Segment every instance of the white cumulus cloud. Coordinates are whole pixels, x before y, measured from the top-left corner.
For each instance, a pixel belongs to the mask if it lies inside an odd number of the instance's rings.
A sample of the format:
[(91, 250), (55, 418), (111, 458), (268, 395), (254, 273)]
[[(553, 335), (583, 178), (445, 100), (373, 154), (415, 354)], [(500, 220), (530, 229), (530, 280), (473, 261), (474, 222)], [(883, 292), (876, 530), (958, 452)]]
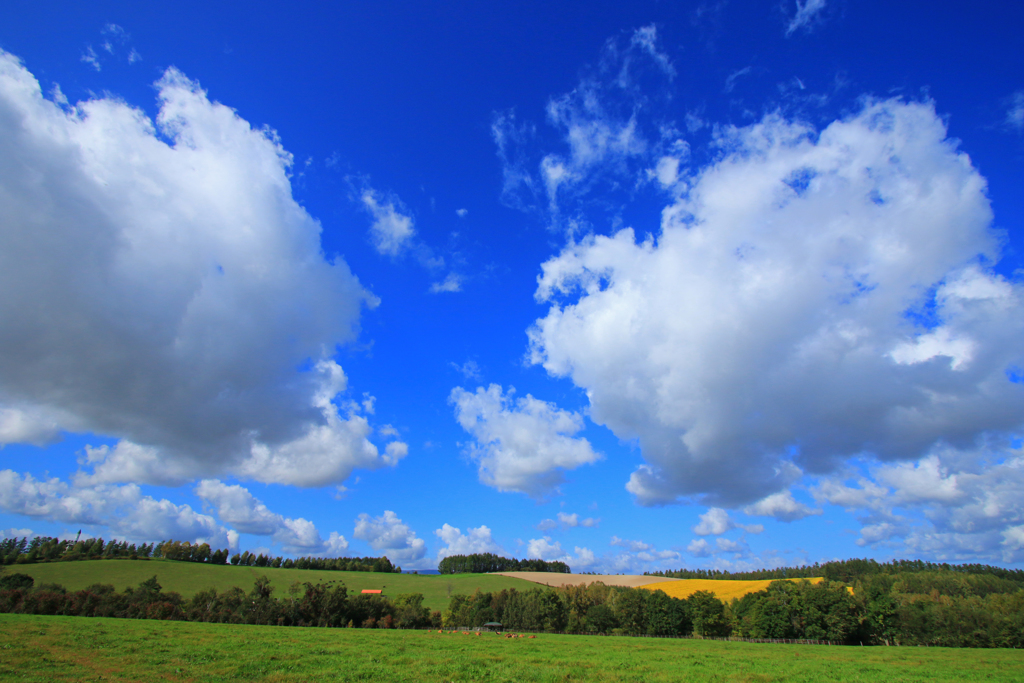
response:
[(74, 486), (57, 478), (37, 479), (30, 474), (20, 475), (9, 469), (0, 471), (0, 511), (65, 524), (107, 527), (114, 536), (141, 542), (151, 542), (171, 539), (201, 543), (205, 542), (216, 548), (237, 548), (238, 532), (222, 526), (211, 516), (196, 511), (187, 504), (177, 505), (165, 499), (157, 499), (143, 494), (135, 484), (122, 485)]
[[(0, 52), (0, 313), (0, 438), (34, 444), (54, 439), (61, 431), (90, 432), (122, 439), (100, 466), (97, 482), (124, 479), (167, 483), (232, 471), (261, 480), (313, 485), (340, 482), (355, 468), (385, 464), (366, 438), (372, 430), (360, 416), (341, 418), (322, 394), (336, 368), (326, 366), (335, 347), (355, 339), (362, 307), (377, 304), (340, 258), (326, 259), (320, 247), (320, 224), (293, 199), (289, 177), (292, 158), (271, 129), (254, 127), (228, 107), (210, 100), (198, 84), (172, 68), (156, 83), (159, 107), (155, 121), (115, 97), (99, 97), (70, 107), (43, 97), (37, 80), (11, 54)], [(314, 473), (294, 478), (300, 467)]]
[(199, 482), (194, 491), (202, 500), (216, 508), (218, 518), (242, 533), (272, 537), (274, 541), (281, 544), (285, 552), (296, 554), (337, 554), (347, 549), (347, 540), (336, 532), (332, 532), (328, 541), (324, 541), (313, 523), (301, 518), (287, 518), (271, 511), (247, 489), (239, 485), (229, 485), (217, 480), (206, 479)]
[(572, 571), (581, 571), (594, 569), (599, 562), (594, 552), (585, 547), (574, 546), (574, 554), (570, 554), (562, 549), (560, 542), (554, 541), (548, 535), (538, 539), (530, 539), (526, 545), (526, 559), (541, 559), (547, 561), (560, 561), (566, 563)]
[(551, 308), (529, 331), (531, 359), (556, 377), (568, 377), (590, 397), (590, 417), (626, 440), (637, 440), (646, 463), (634, 472), (626, 486), (642, 505), (656, 505), (699, 498), (722, 509), (753, 504), (754, 513), (792, 519), (813, 512), (782, 493), (803, 476), (833, 473), (847, 459), (868, 452), (885, 461), (917, 459), (940, 441), (966, 447), (984, 434), (1019, 430), (1024, 412), (1024, 392), (1007, 378), (1008, 369), (1024, 366), (1024, 289), (989, 269), (1000, 256), (984, 180), (952, 140), (930, 102), (867, 101), (861, 110), (818, 131), (774, 114), (746, 127), (719, 129), (720, 158), (705, 167), (686, 172), (685, 191), (664, 210), (659, 232), (639, 239), (633, 229), (583, 237), (544, 264), (535, 297)]
[(558, 409), (553, 403), (544, 402), (529, 395), (514, 400), (512, 387), (505, 395), (499, 385), (491, 384), (488, 388), (478, 387), (474, 393), (457, 386), (451, 393), (449, 401), (454, 405), (457, 422), (476, 439), (469, 449), (470, 456), (479, 463), (479, 475), (482, 482), (503, 491), (519, 491), (534, 497), (540, 497), (552, 491), (565, 479), (561, 471), (596, 462), (601, 457), (585, 438), (573, 436), (584, 428), (583, 417), (577, 413)]
[(365, 513), (359, 515), (355, 526), (354, 537), (367, 542), (376, 551), (386, 556), (395, 564), (411, 566), (424, 558), (426, 551), (425, 541), (417, 537), (416, 533), (392, 511), (386, 509), (382, 516), (372, 517)]
[(561, 548), (560, 542), (554, 541), (549, 536), (545, 536), (539, 539), (530, 539), (527, 544), (526, 555), (527, 559), (540, 559), (549, 561), (560, 560), (564, 561), (567, 556)]
[(559, 522), (564, 526), (568, 528), (583, 527), (592, 528), (598, 526), (600, 520), (595, 518), (580, 518), (578, 513), (570, 513), (559, 512), (556, 516)]
[(481, 553), (489, 553), (504, 555), (505, 551), (493, 538), (491, 529), (483, 525), (477, 528), (468, 528), (465, 534), (458, 528), (444, 524), (441, 529), (435, 530), (435, 534), (444, 542), (445, 546), (440, 549), (437, 556), (438, 560), (453, 555), (467, 555)]
[(726, 510), (719, 508), (712, 508), (700, 515), (698, 524), (693, 527), (693, 532), (701, 536), (712, 535), (720, 535), (736, 528), (742, 529), (750, 533), (758, 534), (764, 531), (764, 526), (759, 524), (751, 525), (742, 525), (732, 519)]
[(687, 552), (696, 557), (708, 557), (712, 552), (712, 547), (705, 538), (691, 540), (687, 547)]
[(25, 528), (9, 528), (0, 530), (0, 540), (26, 538), (30, 538), (36, 535), (31, 529)]
[(816, 498), (861, 514), (860, 545), (888, 544), (905, 554), (921, 554), (947, 561), (984, 560), (1010, 563), (1024, 560), (1024, 549), (1012, 543), (1024, 519), (1024, 451), (1010, 439), (993, 439), (965, 449), (939, 445), (914, 462), (868, 463), (868, 472), (854, 475), (840, 474), (822, 478), (812, 491)]
[(712, 508), (700, 516), (700, 521), (693, 529), (694, 533), (702, 536), (709, 535), (719, 535), (724, 533), (732, 528), (732, 523), (726, 510), (719, 508)]
[(744, 508), (744, 512), (749, 515), (772, 517), (781, 521), (789, 522), (798, 520), (811, 515), (822, 515), (822, 510), (815, 510), (795, 499), (790, 491), (786, 490), (772, 494)]

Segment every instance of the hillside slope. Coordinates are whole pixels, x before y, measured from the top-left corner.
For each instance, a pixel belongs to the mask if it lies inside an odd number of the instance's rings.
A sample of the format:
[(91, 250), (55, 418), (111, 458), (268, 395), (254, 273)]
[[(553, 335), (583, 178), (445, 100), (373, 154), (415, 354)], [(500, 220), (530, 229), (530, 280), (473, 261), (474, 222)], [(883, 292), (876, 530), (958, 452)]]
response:
[(93, 560), (16, 565), (5, 567), (5, 573), (19, 572), (32, 576), (37, 583), (58, 583), (70, 590), (79, 590), (95, 583), (112, 584), (119, 591), (129, 586), (134, 586), (155, 575), (164, 590), (177, 592), (187, 598), (204, 589), (215, 588), (219, 593), (236, 586), (247, 592), (251, 590), (257, 577), (265, 575), (269, 578), (277, 596), (283, 597), (293, 583), (343, 582), (352, 594), (365, 589), (383, 589), (386, 595), (394, 596), (403, 593), (423, 593), (425, 606), (433, 610), (444, 610), (451, 594), (471, 594), (478, 589), (487, 592), (511, 588), (526, 590), (536, 585), (520, 579), (492, 574), (423, 575), (243, 567), (153, 559), (149, 560)]

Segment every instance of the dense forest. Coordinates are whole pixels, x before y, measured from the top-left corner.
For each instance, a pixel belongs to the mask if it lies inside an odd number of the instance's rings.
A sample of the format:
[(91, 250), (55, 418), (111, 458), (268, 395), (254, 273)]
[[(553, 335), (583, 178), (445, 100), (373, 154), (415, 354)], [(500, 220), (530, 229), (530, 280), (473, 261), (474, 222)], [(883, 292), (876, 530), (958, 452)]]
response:
[(101, 538), (68, 540), (38, 536), (31, 538), (13, 538), (0, 541), (0, 564), (6, 565), (44, 562), (107, 559), (138, 559), (161, 558), (170, 560), (213, 564), (281, 568), (313, 569), (335, 571), (389, 572), (400, 573), (402, 568), (393, 565), (387, 557), (326, 558), (320, 557), (300, 557), (296, 559), (253, 554), (248, 551), (231, 555), (228, 549), (213, 550), (207, 543), (197, 544), (170, 540), (157, 544), (130, 544), (116, 541), (106, 542)]
[(903, 574), (921, 572), (950, 572), (966, 574), (990, 575), (1015, 581), (1024, 585), (1024, 571), (978, 564), (953, 565), (945, 563), (934, 563), (918, 560), (897, 560), (881, 563), (871, 559), (852, 559), (795, 567), (786, 567), (740, 572), (731, 572), (714, 569), (685, 569), (649, 572), (644, 575), (686, 579), (729, 580), (761, 580), (822, 577), (831, 581), (839, 581), (849, 584), (865, 577), (882, 574)]
[(559, 561), (546, 561), (538, 559), (529, 559), (521, 560), (504, 557), (488, 553), (465, 555), (455, 555), (443, 558), (439, 563), (438, 570), (440, 574), (477, 573), (520, 571), (571, 573), (570, 567), (566, 563)]

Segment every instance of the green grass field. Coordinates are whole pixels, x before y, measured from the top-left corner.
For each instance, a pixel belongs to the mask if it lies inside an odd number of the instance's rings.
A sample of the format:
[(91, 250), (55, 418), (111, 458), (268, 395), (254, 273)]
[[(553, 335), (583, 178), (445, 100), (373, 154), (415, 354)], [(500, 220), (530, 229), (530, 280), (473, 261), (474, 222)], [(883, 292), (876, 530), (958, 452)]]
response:
[(487, 592), (509, 588), (526, 589), (535, 588), (536, 584), (520, 579), (488, 574), (424, 575), (262, 568), (155, 560), (87, 560), (81, 561), (15, 565), (6, 567), (8, 573), (18, 572), (32, 576), (37, 583), (58, 583), (70, 590), (79, 590), (95, 583), (113, 584), (118, 591), (137, 584), (155, 575), (165, 591), (175, 591), (187, 598), (201, 590), (214, 588), (221, 592), (235, 586), (250, 591), (256, 578), (264, 574), (270, 579), (278, 597), (282, 597), (293, 582), (339, 581), (344, 583), (352, 594), (367, 589), (384, 589), (386, 596), (404, 593), (423, 593), (424, 605), (433, 610), (443, 610), (448, 604), (450, 594), (471, 594), (478, 588)]
[(959, 650), (940, 648), (830, 647), (615, 637), (539, 635), (536, 639), (509, 640), (493, 634), (478, 636), (418, 631), (295, 628), (0, 614), (0, 680), (35, 681), (435, 681), (605, 681), (778, 682), (864, 681), (949, 683), (965, 681), (1020, 682), (1024, 676), (1024, 652), (1017, 650)]

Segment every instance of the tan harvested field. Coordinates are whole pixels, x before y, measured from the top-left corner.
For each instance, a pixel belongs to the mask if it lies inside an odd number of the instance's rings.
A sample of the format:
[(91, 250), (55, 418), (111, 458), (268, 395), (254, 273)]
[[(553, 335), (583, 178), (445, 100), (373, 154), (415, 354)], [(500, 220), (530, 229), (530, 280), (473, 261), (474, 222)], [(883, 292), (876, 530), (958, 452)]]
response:
[[(684, 599), (698, 591), (710, 591), (719, 599), (725, 601), (740, 598), (749, 593), (757, 592), (765, 589), (775, 580), (715, 580), (693, 579), (677, 579), (666, 582), (653, 582), (639, 585), (639, 587), (651, 590), (662, 590), (671, 597)], [(793, 581), (807, 580), (813, 583), (818, 583), (824, 579), (820, 577), (805, 579), (787, 579)]]
[(581, 585), (599, 582), (608, 585), (630, 587), (648, 586), (664, 582), (675, 582), (680, 580), (675, 579), (642, 575), (598, 575), (515, 571), (513, 572), (496, 572), (495, 574), (508, 577), (521, 579), (544, 585), (555, 587), (560, 587), (572, 585)]
[[(723, 601), (739, 598), (749, 593), (764, 590), (774, 580), (725, 580), (679, 579), (642, 575), (607, 575), (567, 574), (536, 572), (501, 572), (496, 574), (512, 578), (516, 578), (547, 586), (560, 587), (600, 582), (606, 585), (661, 590), (673, 597), (684, 599), (698, 591), (710, 591)], [(808, 579), (789, 579), (794, 581), (807, 580), (816, 583), (823, 581), (821, 577)]]

